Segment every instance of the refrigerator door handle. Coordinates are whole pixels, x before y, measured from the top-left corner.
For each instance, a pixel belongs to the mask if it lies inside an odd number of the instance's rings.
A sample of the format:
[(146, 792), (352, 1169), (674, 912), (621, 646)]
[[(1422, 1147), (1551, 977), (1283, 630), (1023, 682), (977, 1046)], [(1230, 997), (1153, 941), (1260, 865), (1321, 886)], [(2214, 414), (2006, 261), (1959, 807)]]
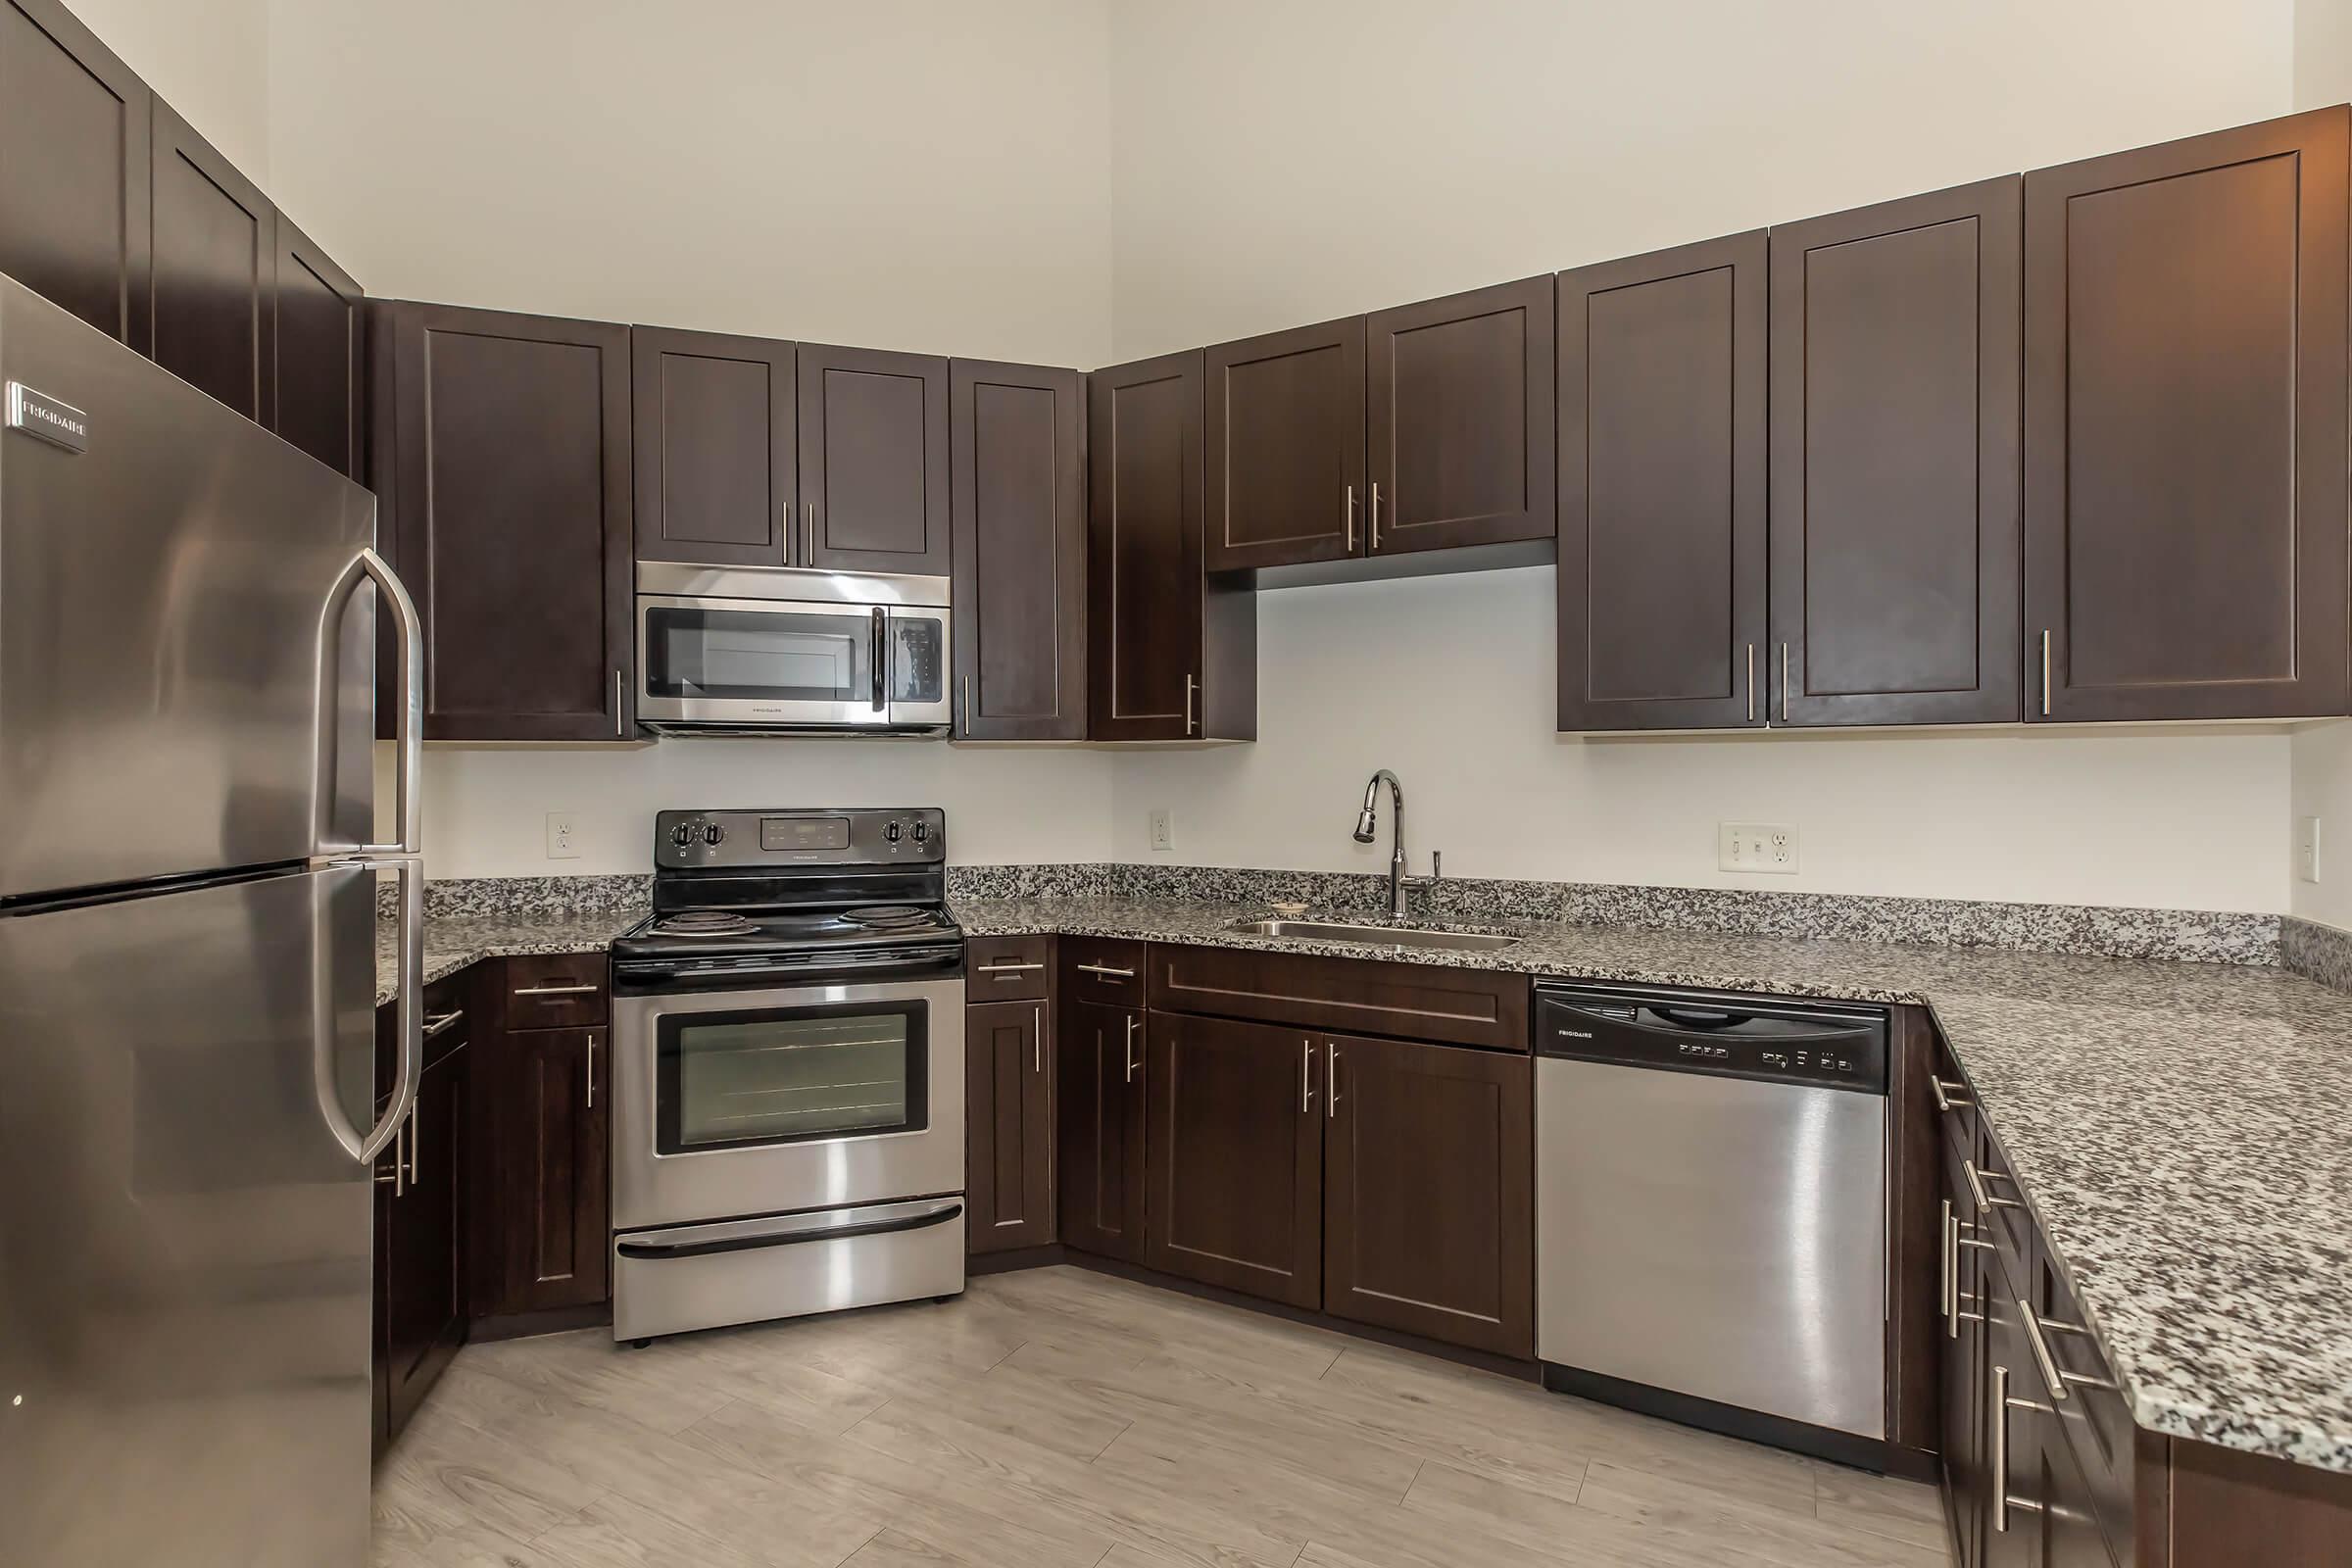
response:
[[(415, 857), (343, 863), (316, 876), (312, 951), (314, 1087), (319, 1110), (333, 1136), (355, 1161), (368, 1166), (397, 1136), (416, 1102), (423, 1055), (422, 982), (422, 863)], [(398, 1068), (392, 1097), (379, 1122), (365, 1134), (352, 1124), (337, 1088), (335, 1054), (338, 1040), (331, 919), (328, 908), (336, 871), (362, 872), (371, 879), (377, 869), (395, 869), (399, 879), (397, 1033), (399, 1040)]]
[[(421, 684), (423, 670), (420, 616), (398, 575), (372, 548), (363, 546), (328, 590), (320, 613), (317, 650), (317, 690), (318, 694), (316, 853), (322, 858), (376, 857), (413, 857), (420, 855)], [(339, 624), (344, 606), (363, 581), (374, 581), (396, 623), (398, 705), (395, 715), (397, 833), (393, 842), (330, 846), (339, 674)]]

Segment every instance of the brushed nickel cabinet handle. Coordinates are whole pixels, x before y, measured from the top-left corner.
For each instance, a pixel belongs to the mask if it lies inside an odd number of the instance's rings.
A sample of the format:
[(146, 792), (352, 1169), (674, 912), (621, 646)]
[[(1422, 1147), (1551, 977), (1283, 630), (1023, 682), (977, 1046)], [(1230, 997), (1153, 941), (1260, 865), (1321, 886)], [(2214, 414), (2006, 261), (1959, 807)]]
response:
[(2018, 1310), (2034, 1359), (2053, 1401), (2063, 1401), (2069, 1397), (2065, 1379), (2061, 1375), (2049, 1348), (2038, 1318), (2027, 1302), (2019, 1300)]
[(444, 1033), (464, 1019), (465, 1013), (463, 1008), (427, 1018), (423, 1030), (424, 1037), (429, 1039)]
[(613, 670), (613, 681), (615, 711), (615, 734), (617, 738), (625, 738), (625, 683), (623, 670), (617, 667)]
[(1108, 980), (1123, 980), (1135, 978), (1135, 970), (1131, 968), (1121, 968), (1103, 964), (1088, 962), (1076, 964), (1076, 969), (1082, 972), (1090, 973)]
[(1140, 1020), (1132, 1015), (1125, 1020), (1125, 1082), (1132, 1083), (1141, 1064), (1135, 1050), (1135, 1038), (1140, 1026)]
[(408, 1187), (412, 1192), (417, 1187), (419, 1178), (418, 1152), (420, 1148), (420, 1125), (413, 1109), (407, 1125), (408, 1156)]
[(405, 1194), (405, 1164), (407, 1126), (405, 1120), (396, 1132), (394, 1142), (394, 1158), (389, 1174), (379, 1169), (374, 1176), (375, 1185), (393, 1185), (395, 1199)]
[(592, 1032), (587, 1036), (586, 1047), (585, 1102), (587, 1108), (593, 1109), (595, 1102), (595, 1067), (597, 1041), (596, 1034)]
[(1302, 1050), (1299, 1082), (1299, 1110), (1302, 1115), (1311, 1114), (1312, 1092), (1311, 1087), (1311, 1067), (1313, 1055), (1312, 1040), (1302, 1039)]
[(1932, 1076), (1930, 1081), (1933, 1095), (1939, 1111), (1947, 1113), (1972, 1106), (1973, 1101), (1948, 1099), (1948, 1091), (1966, 1088), (1965, 1084), (1945, 1081), (1936, 1076)]
[(2005, 1180), (1999, 1173), (1982, 1172), (1972, 1160), (1964, 1160), (1963, 1171), (1975, 1202), (1980, 1209), (1999, 1207), (2021, 1208), (2026, 1206), (2018, 1200), (1990, 1197), (1983, 1184), (1986, 1178)]
[(1790, 644), (1784, 640), (1781, 645), (1781, 716), (1784, 723), (1789, 722), (1790, 681)]
[(782, 503), (781, 515), (781, 526), (783, 557), (783, 565), (794, 565), (791, 549), (792, 539), (792, 515), (793, 504), (789, 498)]
[(804, 507), (803, 530), (804, 538), (803, 566), (813, 566), (813, 541), (817, 518), (817, 507), (813, 502)]
[(1042, 1076), (1042, 1048), (1044, 1033), (1042, 1014), (1042, 1004), (1033, 1007), (1033, 1072)]
[(961, 732), (968, 737), (970, 733), (972, 717), (971, 695), (971, 676), (967, 673), (961, 677), (962, 719)]
[(1335, 1042), (1330, 1046), (1327, 1075), (1326, 1109), (1327, 1119), (1335, 1119), (1341, 1099), (1340, 1080), (1341, 1050)]
[(1195, 698), (1198, 687), (1198, 683), (1193, 673), (1188, 672), (1186, 678), (1185, 709), (1185, 734), (1189, 736), (1195, 731)]
[(2040, 632), (2040, 662), (2041, 691), (2040, 711), (2045, 717), (2051, 713), (2052, 674), (2052, 635), (2050, 630), (2045, 628)]
[(515, 996), (550, 996), (593, 994), (601, 988), (595, 983), (564, 983), (517, 988), (511, 993)]
[(2012, 1510), (2039, 1513), (2045, 1511), (2043, 1503), (2011, 1495), (2007, 1485), (2007, 1468), (2010, 1446), (2007, 1425), (2008, 1412), (2017, 1409), (2052, 1413), (2049, 1407), (2031, 1400), (2012, 1397), (2009, 1394), (2009, 1370), (1997, 1364), (1994, 1369), (1989, 1461), (1992, 1483), (1993, 1521), (1996, 1532), (2006, 1533), (2009, 1527), (2008, 1516)]
[(1355, 547), (1355, 527), (1356, 500), (1353, 484), (1349, 483), (1345, 488), (1344, 523), (1346, 549), (1350, 555)]
[(1752, 642), (1745, 647), (1745, 674), (1746, 719), (1752, 723), (1756, 717), (1755, 705), (1755, 648)]

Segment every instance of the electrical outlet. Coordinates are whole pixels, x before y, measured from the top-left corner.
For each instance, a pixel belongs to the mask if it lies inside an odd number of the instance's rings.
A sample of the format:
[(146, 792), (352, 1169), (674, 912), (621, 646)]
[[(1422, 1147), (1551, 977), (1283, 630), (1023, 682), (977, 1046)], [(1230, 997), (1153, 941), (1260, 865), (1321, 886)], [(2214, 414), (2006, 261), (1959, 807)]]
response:
[(546, 817), (546, 857), (551, 859), (577, 858), (581, 855), (577, 845), (576, 821), (573, 812), (549, 812)]
[(1149, 827), (1150, 849), (1154, 852), (1173, 852), (1172, 814), (1169, 808), (1152, 808), (1149, 815)]
[(2299, 880), (2308, 883), (2319, 883), (2320, 877), (2321, 818), (2315, 814), (2297, 817), (2295, 852), (2296, 872)]
[(1718, 841), (1719, 868), (1726, 871), (1773, 874), (1794, 874), (1798, 869), (1798, 836), (1794, 825), (1751, 823), (1720, 823)]

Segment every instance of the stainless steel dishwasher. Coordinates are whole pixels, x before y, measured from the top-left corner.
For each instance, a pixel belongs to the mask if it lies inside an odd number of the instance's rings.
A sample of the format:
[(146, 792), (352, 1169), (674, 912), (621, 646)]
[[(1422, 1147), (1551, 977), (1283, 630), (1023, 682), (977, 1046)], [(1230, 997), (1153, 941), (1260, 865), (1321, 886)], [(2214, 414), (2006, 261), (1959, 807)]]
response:
[(1629, 986), (1566, 985), (1539, 987), (1536, 1026), (1538, 1347), (1547, 1386), (1867, 1466), (1886, 1434), (1886, 1012), (1870, 1006)]

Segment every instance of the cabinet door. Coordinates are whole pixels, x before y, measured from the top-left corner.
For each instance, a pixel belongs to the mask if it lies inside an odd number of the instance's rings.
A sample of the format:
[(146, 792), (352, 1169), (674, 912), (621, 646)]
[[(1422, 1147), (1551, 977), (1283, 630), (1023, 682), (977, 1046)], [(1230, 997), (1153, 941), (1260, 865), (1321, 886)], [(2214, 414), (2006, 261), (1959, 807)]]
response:
[(1364, 318), (1354, 317), (1211, 347), (1205, 351), (1205, 569), (1212, 572), (1341, 559), (1360, 553), (1359, 508), (1366, 495), (1365, 441)]
[(1968, 1216), (1975, 1211), (1961, 1169), (1962, 1153), (1946, 1140), (1938, 1139), (1942, 1188), (1939, 1200), (1938, 1340), (1940, 1419), (1939, 1449), (1943, 1488), (1957, 1548), (1957, 1568), (1975, 1568), (1981, 1557), (1989, 1493), (1984, 1458), (1987, 1390), (1983, 1302), (1988, 1255)]
[(1168, 1273), (1307, 1308), (1322, 1305), (1323, 1110), (1321, 1047), (1312, 1036), (1277, 1026), (1154, 1014), (1150, 1022), (1146, 1263)]
[(822, 569), (942, 576), (950, 573), (948, 363), (944, 358), (868, 349), (801, 345), (798, 458), (805, 545), (801, 563)]
[(791, 343), (712, 333), (640, 326), (631, 329), (636, 559), (725, 566), (782, 566), (800, 564), (793, 550), (792, 516), (796, 488), (796, 349)]
[(1777, 227), (1771, 231), (1771, 471), (1772, 722), (1887, 724), (2017, 721), (2022, 711), (2019, 532), (2021, 181), (2012, 176)]
[(1558, 729), (1565, 731), (1735, 727), (1764, 723), (1767, 711), (1757, 663), (1766, 635), (1766, 234), (1758, 231), (1563, 272), (1558, 277), (1559, 541), (1558, 552)]
[(476, 1070), (488, 1069), (478, 1093), (481, 1155), (476, 1161), (474, 1315), (501, 1315), (598, 1303), (610, 1296), (609, 1092), (610, 1068), (609, 1033), (601, 1028), (514, 1031), (492, 1040)]
[(152, 348), (150, 149), (153, 97), (146, 85), (58, 0), (0, 0), (0, 146), (9, 150), (0, 160), (0, 275), (5, 273), (142, 353)]
[(468, 1050), (460, 1047), (434, 1063), (421, 1077), (415, 1108), (397, 1149), (404, 1163), (385, 1203), (384, 1275), (382, 1281), (387, 1440), (400, 1432), (466, 1336), (469, 1303), (463, 1197), (466, 1181)]
[(2038, 1520), (2032, 1509), (2007, 1505), (2012, 1498), (2038, 1503), (2044, 1400), (2018, 1309), (2018, 1299), (1996, 1252), (1986, 1252), (1982, 1278), (1987, 1368), (1985, 1390), (1985, 1506), (1982, 1558), (1984, 1568), (2043, 1568), (2046, 1561)]
[(425, 719), (427, 738), (458, 740), (610, 740), (629, 738), (630, 560), (629, 344), (627, 327), (402, 302), (385, 308), (393, 363), (389, 436), (372, 455), (380, 495), (395, 517), (396, 563), (426, 624)]
[(966, 1008), (967, 1251), (977, 1253), (1043, 1245), (1055, 1240), (1054, 1050), (1045, 1001), (974, 1004)]
[(1058, 1190), (1061, 1240), (1071, 1248), (1137, 1262), (1143, 1259), (1145, 1221), (1146, 1081), (1145, 1013), (1139, 1008), (1071, 1002), (1061, 1008), (1057, 1045), (1058, 1090)]
[(364, 292), (358, 283), (281, 213), (276, 220), (273, 287), (275, 365), (272, 380), (272, 429), (288, 442), (345, 475), (364, 482), (365, 334)]
[(1554, 277), (1545, 275), (1375, 313), (1367, 318), (1367, 432), (1372, 489), (1367, 501), (1367, 549), (1378, 554), (1553, 538), (1556, 529)]
[(1087, 624), (1082, 378), (1076, 370), (958, 360), (951, 363), (952, 506), (958, 737), (989, 740), (1080, 741), (1087, 737)]
[(166, 103), (154, 104), (152, 139), (153, 355), (156, 363), (255, 421), (270, 424), (274, 412), (274, 347), (275, 210), (269, 200)]
[(1533, 1355), (1533, 1091), (1531, 1058), (1521, 1054), (1343, 1036), (1327, 1038), (1324, 1309), (1336, 1315), (1515, 1357)]
[(2028, 716), (2054, 720), (2245, 717), (2343, 713), (2347, 707), (2346, 471), (2347, 110), (2339, 107), (2026, 174), (2026, 608), (2033, 672)]

